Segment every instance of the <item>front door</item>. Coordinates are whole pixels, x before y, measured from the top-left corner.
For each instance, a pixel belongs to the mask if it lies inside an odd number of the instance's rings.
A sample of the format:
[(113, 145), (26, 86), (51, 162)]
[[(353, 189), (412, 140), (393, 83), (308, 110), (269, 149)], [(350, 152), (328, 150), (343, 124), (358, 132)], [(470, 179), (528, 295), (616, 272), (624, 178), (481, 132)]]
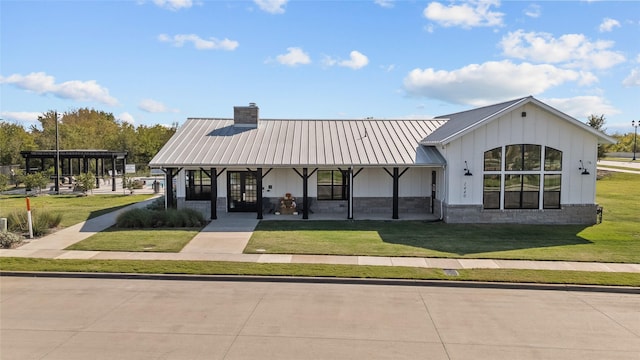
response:
[(227, 185), (228, 193), (228, 212), (257, 212), (257, 180), (255, 172), (243, 171), (228, 171), (228, 187)]

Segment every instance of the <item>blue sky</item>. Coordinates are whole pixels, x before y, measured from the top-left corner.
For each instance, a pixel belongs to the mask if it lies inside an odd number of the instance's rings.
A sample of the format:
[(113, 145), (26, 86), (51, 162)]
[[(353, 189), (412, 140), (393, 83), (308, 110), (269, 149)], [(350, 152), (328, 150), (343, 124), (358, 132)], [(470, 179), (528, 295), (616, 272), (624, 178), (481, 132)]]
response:
[(87, 107), (114, 113), (117, 119), (139, 125), (182, 123), (187, 117), (232, 117), (234, 106), (256, 102), (262, 118), (426, 118), (531, 95), (584, 122), (589, 114), (605, 114), (608, 133), (632, 131), (631, 120), (640, 120), (640, 1), (390, 1), (295, 1), (280, 0), (232, 1), (163, 0), (131, 1), (34, 1), (0, 0), (0, 117), (30, 127), (38, 115), (49, 110), (66, 111)]

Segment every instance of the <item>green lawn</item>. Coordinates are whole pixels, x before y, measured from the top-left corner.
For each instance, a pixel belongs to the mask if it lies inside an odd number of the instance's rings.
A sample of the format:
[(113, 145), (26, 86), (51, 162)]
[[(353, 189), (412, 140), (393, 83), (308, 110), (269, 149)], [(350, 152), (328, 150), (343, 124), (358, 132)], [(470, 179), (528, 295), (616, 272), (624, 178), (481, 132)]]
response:
[[(37, 211), (42, 210), (54, 212), (61, 212), (63, 215), (61, 226), (66, 227), (85, 221), (89, 219), (147, 199), (153, 196), (148, 194), (132, 195), (101, 195), (78, 196), (74, 195), (47, 195), (34, 197), (30, 197), (32, 211)], [(12, 212), (17, 210), (26, 211), (26, 199), (25, 195), (0, 195), (0, 217), (5, 217)]]
[(640, 201), (640, 175), (616, 173), (597, 181), (598, 202), (604, 207), (604, 223), (591, 226), (577, 226), (466, 224), (429, 223), (417, 221), (264, 221), (259, 224), (244, 252), (309, 254), (442, 257), (588, 261), (640, 263), (640, 224), (638, 212)]
[(117, 251), (159, 252), (178, 252), (198, 233), (200, 229), (144, 229), (140, 230), (132, 229), (118, 229), (113, 227), (96, 234), (67, 248), (67, 250)]
[(362, 278), (433, 280), (481, 281), (521, 283), (572, 284), (589, 285), (640, 286), (640, 273), (605, 273), (599, 272), (565, 271), (492, 269), (473, 269), (459, 270), (459, 276), (448, 276), (441, 269), (400, 267), (314, 264), (269, 264), (203, 261), (120, 260), (67, 260), (20, 258), (3, 258), (0, 264), (0, 270), (7, 271), (93, 272), (116, 273), (167, 274), (235, 275), (321, 277)]

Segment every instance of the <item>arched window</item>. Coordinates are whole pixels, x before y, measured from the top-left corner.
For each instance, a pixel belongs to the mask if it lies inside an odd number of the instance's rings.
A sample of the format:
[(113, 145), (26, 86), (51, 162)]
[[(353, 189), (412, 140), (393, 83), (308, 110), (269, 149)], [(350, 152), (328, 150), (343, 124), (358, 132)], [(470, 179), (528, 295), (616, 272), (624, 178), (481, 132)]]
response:
[(552, 148), (534, 144), (512, 144), (487, 150), (484, 154), (483, 203), (484, 209), (549, 209), (560, 208), (561, 173), (562, 167), (562, 151)]

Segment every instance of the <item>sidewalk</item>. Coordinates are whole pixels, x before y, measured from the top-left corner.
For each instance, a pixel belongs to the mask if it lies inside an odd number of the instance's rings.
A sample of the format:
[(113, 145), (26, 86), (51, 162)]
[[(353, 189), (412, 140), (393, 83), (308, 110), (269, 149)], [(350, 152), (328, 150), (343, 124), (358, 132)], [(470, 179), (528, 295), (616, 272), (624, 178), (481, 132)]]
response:
[(492, 259), (463, 259), (406, 257), (363, 256), (311, 255), (273, 254), (242, 254), (258, 222), (253, 214), (220, 214), (219, 219), (209, 223), (180, 253), (87, 251), (63, 250), (67, 247), (111, 226), (119, 213), (133, 207), (143, 207), (154, 199), (148, 200), (89, 220), (28, 243), (17, 249), (0, 249), (0, 257), (21, 257), (63, 259), (102, 259), (137, 260), (174, 260), (223, 261), (265, 263), (332, 264), (359, 265), (394, 266), (451, 269), (519, 269), (593, 271), (600, 272), (625, 272), (640, 273), (640, 264), (601, 263), (587, 262), (500, 260)]
[[(597, 162), (597, 169), (602, 170), (614, 172), (620, 172), (627, 173), (640, 174), (640, 162), (622, 161), (613, 161), (601, 160)], [(630, 170), (625, 169), (615, 168), (616, 167), (624, 167)]]

